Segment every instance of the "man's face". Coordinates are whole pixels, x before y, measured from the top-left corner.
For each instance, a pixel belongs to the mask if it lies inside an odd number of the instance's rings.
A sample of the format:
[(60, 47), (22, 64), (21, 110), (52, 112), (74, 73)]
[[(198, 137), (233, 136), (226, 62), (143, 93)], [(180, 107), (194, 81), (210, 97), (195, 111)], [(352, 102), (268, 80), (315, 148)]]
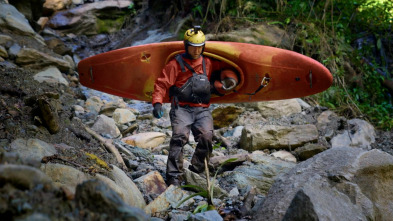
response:
[(199, 58), (202, 52), (203, 48), (203, 46), (188, 46), (188, 52), (192, 59), (195, 59)]

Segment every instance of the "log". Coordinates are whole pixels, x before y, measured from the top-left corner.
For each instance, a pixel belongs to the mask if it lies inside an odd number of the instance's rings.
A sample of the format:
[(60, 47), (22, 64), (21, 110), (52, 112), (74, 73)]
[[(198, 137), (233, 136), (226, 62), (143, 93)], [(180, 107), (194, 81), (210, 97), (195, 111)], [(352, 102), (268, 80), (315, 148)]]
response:
[(123, 170), (127, 170), (127, 167), (117, 148), (112, 144), (112, 140), (104, 138), (91, 129), (85, 126), (86, 131), (103, 144), (110, 152), (114, 154), (119, 164), (120, 163), (121, 165)]

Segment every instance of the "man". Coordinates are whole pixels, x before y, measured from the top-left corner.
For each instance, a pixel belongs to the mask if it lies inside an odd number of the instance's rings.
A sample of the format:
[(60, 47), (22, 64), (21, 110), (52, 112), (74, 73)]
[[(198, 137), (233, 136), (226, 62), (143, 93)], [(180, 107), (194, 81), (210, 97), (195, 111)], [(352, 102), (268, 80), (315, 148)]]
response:
[(199, 173), (203, 172), (205, 167), (204, 158), (208, 160), (212, 150), (213, 124), (212, 116), (208, 108), (210, 104), (211, 89), (210, 78), (214, 70), (220, 70), (225, 67), (225, 63), (202, 56), (205, 46), (205, 36), (198, 25), (186, 31), (184, 35), (184, 44), (186, 53), (178, 55), (165, 66), (155, 83), (152, 102), (154, 107), (153, 114), (157, 119), (163, 116), (162, 104), (164, 99), (169, 93), (171, 104), (170, 116), (173, 133), (170, 143), (170, 149), (167, 163), (166, 180), (168, 185), (180, 185), (182, 181), (183, 171), (183, 147), (188, 141), (191, 130), (197, 143), (198, 141), (189, 169), (194, 172)]

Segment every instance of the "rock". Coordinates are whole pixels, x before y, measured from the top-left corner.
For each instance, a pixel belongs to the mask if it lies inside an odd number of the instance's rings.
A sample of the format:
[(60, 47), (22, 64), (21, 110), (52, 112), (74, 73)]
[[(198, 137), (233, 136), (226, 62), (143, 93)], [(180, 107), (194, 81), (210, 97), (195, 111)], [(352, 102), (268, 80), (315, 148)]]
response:
[[(192, 212), (188, 211), (176, 210), (171, 210), (173, 211), (169, 212), (169, 217), (171, 221), (183, 221), (188, 219), (192, 216)], [(162, 221), (161, 218), (160, 220), (156, 220), (158, 221)]]
[(42, 158), (46, 156), (51, 156), (58, 153), (54, 146), (38, 139), (23, 139), (19, 138), (15, 140), (10, 144), (11, 151), (18, 153), (22, 159), (26, 160), (30, 160), (37, 161), (41, 162)]
[(122, 135), (116, 125), (115, 121), (111, 118), (108, 117), (104, 115), (99, 115), (91, 129), (95, 131), (100, 134), (108, 135), (112, 137), (118, 137)]
[(299, 103), (296, 99), (289, 99), (287, 100), (269, 101), (263, 102), (243, 103), (242, 105), (246, 107), (246, 108), (250, 108), (260, 112), (260, 114), (264, 117), (277, 117), (288, 116), (295, 113), (300, 113), (301, 111), (301, 107)]
[(240, 138), (241, 136), (242, 131), (244, 127), (245, 126), (238, 126), (234, 128), (233, 132), (232, 137), (236, 138)]
[(84, 108), (82, 106), (78, 105), (73, 105), (72, 107), (73, 111), (82, 113), (85, 112)]
[(17, 55), (21, 49), (20, 45), (16, 44), (15, 44), (11, 45), (11, 46), (8, 51), (9, 57), (9, 58), (13, 59), (17, 57)]
[(112, 117), (113, 116), (113, 112), (118, 108), (115, 104), (111, 103), (106, 103), (102, 105), (99, 111), (99, 114), (103, 114), (109, 117)]
[(196, 221), (220, 221), (224, 220), (220, 215), (217, 210), (216, 210), (205, 211), (207, 212), (198, 213), (196, 214), (191, 216), (191, 220)]
[(60, 71), (67, 72), (71, 69), (71, 65), (66, 61), (61, 58), (54, 57), (48, 54), (44, 53), (32, 48), (21, 48), (19, 52), (17, 53), (15, 63), (19, 65), (23, 66), (27, 68), (37, 69), (39, 70), (45, 68), (49, 66), (53, 66), (57, 67)]
[(51, 134), (56, 134), (60, 129), (60, 125), (58, 113), (55, 102), (51, 99), (44, 96), (41, 96), (41, 97), (37, 99), (38, 107), (38, 108), (40, 112), (40, 116), (45, 126)]
[(41, 170), (47, 175), (51, 178), (54, 183), (55, 186), (60, 187), (66, 188), (74, 194), (75, 194), (76, 189), (77, 185), (82, 183), (92, 178), (91, 176), (80, 171), (70, 166), (64, 165), (65, 164), (47, 163), (49, 164), (44, 164), (41, 166)]
[(10, 31), (21, 35), (33, 37), (36, 40), (43, 45), (45, 45), (43, 38), (35, 32), (24, 15), (19, 12), (13, 5), (7, 4), (0, 4), (0, 25), (1, 29), (10, 30)]
[(143, 209), (146, 205), (142, 194), (139, 190), (137, 186), (135, 184), (127, 175), (124, 171), (113, 165), (112, 164), (113, 169), (109, 175), (108, 175), (110, 178), (100, 175), (97, 174), (97, 178), (104, 182), (105, 183), (117, 193), (122, 198), (125, 203), (131, 206)]
[[(152, 202), (145, 207), (145, 212), (152, 215), (155, 214), (159, 214), (160, 212), (164, 212), (171, 208), (177, 208), (178, 204), (184, 199), (189, 196), (186, 192), (178, 187), (172, 185), (167, 188), (167, 189)], [(195, 201), (193, 199), (189, 199), (180, 206), (184, 206), (189, 205)]]
[(31, 167), (23, 165), (4, 164), (6, 165), (0, 165), (0, 181), (3, 185), (8, 183), (19, 189), (24, 190), (30, 190), (37, 187), (39, 185), (43, 185), (48, 187), (52, 187), (52, 181), (48, 176), (38, 169)]
[(151, 172), (134, 180), (135, 183), (139, 188), (144, 195), (153, 196), (157, 196), (164, 192), (166, 190), (167, 186), (163, 178), (158, 171), (151, 171)]
[(153, 155), (154, 159), (154, 164), (157, 168), (161, 168), (166, 170), (168, 155)]
[(40, 213), (32, 213), (34, 214), (30, 214), (21, 219), (21, 218), (16, 219), (19, 221), (51, 221), (50, 217), (48, 215)]
[(327, 140), (331, 140), (335, 133), (337, 131), (341, 124), (340, 121), (340, 117), (338, 116), (333, 112), (329, 110), (323, 112), (318, 116), (316, 125), (318, 129), (324, 136)]
[[(95, 35), (101, 32), (105, 31), (110, 33), (116, 31), (120, 28), (123, 23), (123, 18), (126, 13), (121, 11), (128, 8), (132, 1), (126, 0), (122, 0), (118, 1), (100, 1), (88, 4), (84, 4), (80, 6), (67, 10), (59, 11), (54, 14), (50, 19), (47, 24), (50, 28), (60, 31), (58, 32), (72, 33), (79, 35)], [(105, 20), (105, 14), (107, 14), (111, 21), (111, 22)]]
[(161, 128), (166, 128), (170, 129), (171, 127), (171, 122), (169, 118), (170, 117), (163, 117), (159, 119), (154, 118), (152, 121), (152, 123), (153, 125), (158, 127)]
[(235, 187), (231, 189), (228, 196), (231, 197), (235, 197), (239, 196), (240, 192), (239, 194), (239, 191), (237, 187)]
[(130, 110), (122, 108), (118, 108), (113, 112), (113, 116), (112, 117), (115, 121), (117, 125), (120, 125), (128, 123), (136, 120), (136, 117)]
[(319, 136), (318, 131), (315, 125), (309, 124), (304, 125), (292, 125), (288, 126), (268, 125), (263, 126), (259, 127), (255, 127), (250, 125), (245, 126), (242, 132), (242, 135), (239, 144), (241, 148), (249, 151), (260, 150), (269, 148), (276, 149), (289, 149), (301, 146), (307, 143), (317, 141)]
[[(207, 182), (205, 177), (202, 177), (198, 174), (193, 172), (188, 169), (184, 169), (184, 174), (186, 182), (188, 185), (192, 185), (202, 187), (203, 189), (207, 189)], [(216, 180), (215, 179), (215, 184), (213, 188), (214, 198), (217, 198), (222, 199), (228, 195), (227, 191), (223, 189), (217, 184)], [(211, 180), (213, 180), (216, 178), (212, 177), (211, 176)]]
[(10, 35), (0, 34), (0, 45), (5, 46), (7, 46), (7, 49), (13, 42), (13, 41), (12, 37), (8, 36)]
[(311, 105), (310, 105), (302, 99), (300, 98), (296, 98), (296, 100), (302, 108), (302, 109), (306, 109), (311, 108)]
[(123, 201), (119, 195), (102, 182), (98, 180), (90, 180), (78, 185), (76, 190), (75, 199), (78, 210), (82, 210), (86, 209), (91, 211), (96, 214), (90, 214), (91, 219), (99, 219), (103, 217), (115, 217), (120, 220), (126, 220), (147, 221), (151, 218), (140, 209), (132, 207), (128, 205)]
[[(71, 68), (71, 70), (75, 70), (76, 68), (75, 62), (74, 61), (72, 57), (68, 54), (64, 55), (63, 56), (63, 60), (69, 63)], [(79, 79), (74, 75), (75, 76), (70, 76), (69, 74), (69, 77), (74, 77), (73, 82), (78, 83), (79, 83)]]
[(279, 158), (283, 160), (296, 163), (297, 162), (296, 157), (292, 155), (292, 154), (287, 151), (283, 150), (278, 150), (280, 151), (277, 151), (271, 154), (274, 157)]
[(230, 126), (238, 117), (240, 114), (244, 112), (244, 108), (239, 107), (235, 106), (221, 106), (217, 108), (215, 108), (212, 112), (214, 128), (217, 129)]
[(341, 147), (348, 147), (371, 148), (371, 144), (375, 142), (376, 134), (374, 127), (366, 121), (359, 119), (353, 119), (348, 121), (348, 130), (344, 130), (343, 133), (336, 136), (331, 140), (332, 148)]
[(279, 177), (270, 189), (264, 202), (259, 208), (256, 208), (257, 213), (253, 216), (255, 220), (301, 220), (301, 217), (310, 217), (314, 220), (372, 220), (378, 217), (378, 220), (389, 220), (393, 213), (390, 203), (393, 196), (393, 156), (378, 150), (367, 151), (357, 148), (343, 148), (337, 147), (325, 151), (299, 164), (287, 173)]
[(45, 42), (50, 49), (57, 54), (62, 55), (67, 55), (65, 54), (71, 55), (72, 53), (72, 49), (66, 46), (64, 42), (61, 39), (53, 37), (45, 40)]
[(292, 162), (283, 161), (270, 156), (266, 156), (259, 152), (251, 155), (251, 159), (255, 164), (242, 165), (237, 167), (232, 171), (228, 171), (223, 174), (223, 178), (230, 184), (236, 185), (236, 187), (240, 189), (245, 188), (248, 186), (252, 186), (255, 187), (258, 193), (265, 195), (273, 184), (276, 177), (280, 175), (285, 173), (295, 166), (296, 164)]
[(0, 44), (0, 57), (4, 58), (8, 58), (8, 53), (6, 49), (2, 46)]
[(233, 126), (237, 127), (240, 126), (250, 125), (261, 124), (261, 122), (265, 123), (268, 121), (263, 117), (262, 117), (261, 113), (257, 111), (245, 111), (244, 113), (240, 115), (234, 123)]
[(298, 157), (300, 161), (303, 161), (308, 159), (316, 155), (317, 154), (322, 152), (328, 149), (327, 147), (321, 145), (315, 144), (307, 144), (303, 146), (295, 149), (294, 151), (295, 153)]
[(71, 1), (73, 0), (46, 0), (44, 4), (43, 5), (44, 14), (46, 15), (50, 15), (54, 12), (66, 9), (70, 7), (73, 2)]
[(43, 4), (45, 0), (9, 0), (9, 3), (13, 5), (20, 13), (22, 13), (29, 22), (29, 23), (34, 25), (34, 23), (42, 14), (42, 4)]
[[(216, 168), (217, 168), (225, 163), (225, 166), (235, 165), (239, 165), (243, 163), (245, 161), (249, 160), (249, 154), (238, 154), (234, 155), (216, 156), (210, 158), (209, 163)], [(232, 159), (231, 162), (224, 163), (228, 160), (229, 160)]]
[(127, 193), (125, 198), (125, 202), (129, 203), (129, 205), (143, 209), (146, 205), (145, 201), (144, 201), (142, 193), (141, 193), (136, 185), (127, 175), (124, 171), (117, 167), (113, 165), (112, 164), (113, 169), (110, 177), (114, 180), (116, 184), (123, 188), (123, 192)]
[(104, 103), (103, 102), (98, 96), (93, 96), (89, 98), (88, 98), (85, 103), (85, 109), (88, 111), (96, 114), (99, 113)]
[(38, 26), (39, 24), (40, 30), (44, 29), (46, 24), (49, 20), (49, 17), (40, 17), (37, 21)]
[(34, 75), (34, 79), (39, 82), (46, 82), (52, 84), (62, 84), (66, 86), (70, 86), (69, 85), (68, 81), (64, 78), (61, 72), (55, 67), (49, 67), (44, 70)]
[(166, 135), (162, 133), (158, 132), (144, 132), (146, 133), (141, 133), (129, 136), (122, 139), (122, 141), (130, 145), (135, 146), (142, 148), (152, 148), (156, 147), (160, 145), (165, 141)]
[(290, 37), (285, 31), (277, 26), (270, 25), (264, 24), (260, 24), (258, 25), (253, 25), (252, 27), (239, 30), (234, 30), (229, 32), (213, 34), (207, 34), (206, 37), (209, 40), (215, 40), (241, 42), (251, 43), (258, 44), (262, 44), (270, 46), (279, 46), (283, 48), (292, 48), (292, 41)]

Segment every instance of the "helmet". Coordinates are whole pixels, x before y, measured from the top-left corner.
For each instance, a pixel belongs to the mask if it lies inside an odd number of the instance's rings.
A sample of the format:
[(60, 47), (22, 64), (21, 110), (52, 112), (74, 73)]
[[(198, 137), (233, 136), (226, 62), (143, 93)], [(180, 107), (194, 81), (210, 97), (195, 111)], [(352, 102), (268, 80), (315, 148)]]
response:
[(201, 27), (199, 26), (194, 26), (194, 28), (189, 29), (185, 32), (184, 37), (184, 43), (186, 47), (190, 45), (193, 46), (204, 46), (205, 44), (205, 36), (203, 32), (201, 31)]

